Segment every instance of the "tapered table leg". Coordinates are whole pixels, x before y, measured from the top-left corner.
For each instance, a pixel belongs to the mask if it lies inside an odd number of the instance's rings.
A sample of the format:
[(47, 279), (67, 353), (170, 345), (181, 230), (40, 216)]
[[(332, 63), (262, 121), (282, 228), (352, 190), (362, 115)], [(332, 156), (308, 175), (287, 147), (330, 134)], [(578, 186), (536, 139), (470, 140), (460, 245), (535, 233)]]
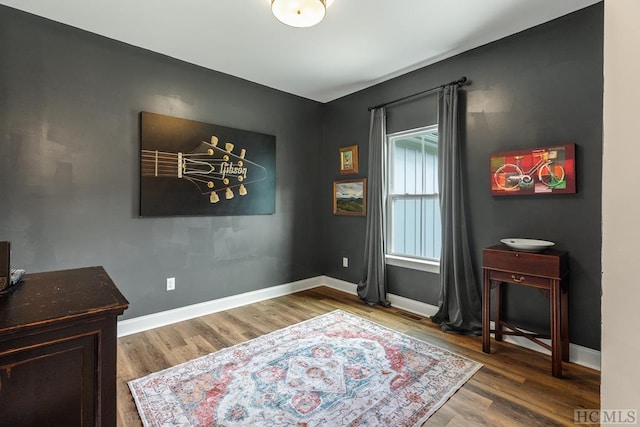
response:
[(502, 314), (502, 283), (498, 282), (492, 283), (490, 280), (490, 286), (496, 286), (493, 288), (495, 297), (494, 312), (494, 319), (495, 341), (502, 341), (503, 339)]
[(490, 287), (489, 274), (488, 270), (483, 269), (483, 286), (482, 309), (482, 323), (483, 345), (483, 352), (490, 353)]
[(551, 322), (552, 372), (553, 377), (562, 377), (562, 344), (560, 328), (561, 324), (561, 299), (560, 280), (552, 280), (551, 299)]
[(561, 323), (560, 327), (561, 331), (560, 333), (562, 342), (562, 360), (569, 363), (570, 357), (569, 339), (568, 310), (568, 282), (566, 279), (560, 281), (561, 297), (560, 305), (561, 315)]

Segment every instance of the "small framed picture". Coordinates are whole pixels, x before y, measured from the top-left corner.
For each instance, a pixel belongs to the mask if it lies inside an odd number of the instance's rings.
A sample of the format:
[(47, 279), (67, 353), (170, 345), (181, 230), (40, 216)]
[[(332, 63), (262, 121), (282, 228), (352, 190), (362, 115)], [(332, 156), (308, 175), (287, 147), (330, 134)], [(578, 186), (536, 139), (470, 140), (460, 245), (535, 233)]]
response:
[(366, 178), (334, 181), (333, 186), (333, 213), (337, 215), (366, 216)]
[(340, 148), (340, 174), (358, 174), (358, 146), (356, 145)]

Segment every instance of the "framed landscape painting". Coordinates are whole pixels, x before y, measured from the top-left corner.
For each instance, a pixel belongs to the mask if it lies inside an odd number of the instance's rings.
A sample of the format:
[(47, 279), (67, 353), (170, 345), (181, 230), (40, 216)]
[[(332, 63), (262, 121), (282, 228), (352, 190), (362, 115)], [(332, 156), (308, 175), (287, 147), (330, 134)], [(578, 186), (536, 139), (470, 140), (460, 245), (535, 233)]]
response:
[(334, 181), (333, 188), (333, 213), (337, 215), (366, 216), (366, 178)]
[(511, 195), (567, 194), (576, 192), (575, 163), (575, 144), (555, 145), (522, 150), (494, 153), (490, 155), (490, 170), (491, 194), (496, 196)]

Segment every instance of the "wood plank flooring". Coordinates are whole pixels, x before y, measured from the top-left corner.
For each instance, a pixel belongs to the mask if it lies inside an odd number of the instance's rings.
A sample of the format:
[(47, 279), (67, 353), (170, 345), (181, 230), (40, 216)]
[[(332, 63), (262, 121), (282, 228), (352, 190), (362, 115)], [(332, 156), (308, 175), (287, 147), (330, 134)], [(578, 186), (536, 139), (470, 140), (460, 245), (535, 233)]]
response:
[(563, 365), (563, 379), (551, 377), (551, 360), (548, 356), (507, 343), (498, 343), (492, 340), (492, 355), (482, 353), (481, 338), (444, 333), (427, 318), (421, 318), (394, 308), (371, 307), (364, 304), (355, 296), (325, 287), (321, 287), (286, 296), (280, 297), (209, 315), (118, 339), (118, 381), (117, 385), (118, 425), (127, 427), (142, 425), (127, 384), (131, 380), (207, 354), (337, 309), (346, 311), (439, 346), (484, 364), (482, 368), (427, 421), (423, 426), (552, 426), (573, 425), (574, 409), (599, 409), (600, 372), (570, 363)]

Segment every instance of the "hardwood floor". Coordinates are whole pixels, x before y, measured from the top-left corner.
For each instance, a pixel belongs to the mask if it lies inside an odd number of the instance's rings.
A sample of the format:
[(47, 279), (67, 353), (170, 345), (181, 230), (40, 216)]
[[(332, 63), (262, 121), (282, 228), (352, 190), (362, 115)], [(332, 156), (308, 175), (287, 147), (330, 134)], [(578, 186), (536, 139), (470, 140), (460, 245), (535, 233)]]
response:
[(127, 384), (130, 380), (140, 377), (325, 313), (339, 309), (355, 314), (409, 335), (429, 342), (484, 364), (482, 368), (427, 421), (423, 426), (538, 426), (573, 425), (574, 409), (599, 409), (600, 372), (573, 364), (564, 364), (562, 379), (551, 377), (551, 357), (507, 343), (492, 342), (492, 355), (482, 353), (481, 338), (444, 333), (428, 319), (393, 308), (371, 307), (364, 304), (355, 296), (325, 287), (313, 289), (265, 301), (124, 337), (118, 339), (118, 372), (117, 397), (119, 426), (140, 426), (141, 422)]

